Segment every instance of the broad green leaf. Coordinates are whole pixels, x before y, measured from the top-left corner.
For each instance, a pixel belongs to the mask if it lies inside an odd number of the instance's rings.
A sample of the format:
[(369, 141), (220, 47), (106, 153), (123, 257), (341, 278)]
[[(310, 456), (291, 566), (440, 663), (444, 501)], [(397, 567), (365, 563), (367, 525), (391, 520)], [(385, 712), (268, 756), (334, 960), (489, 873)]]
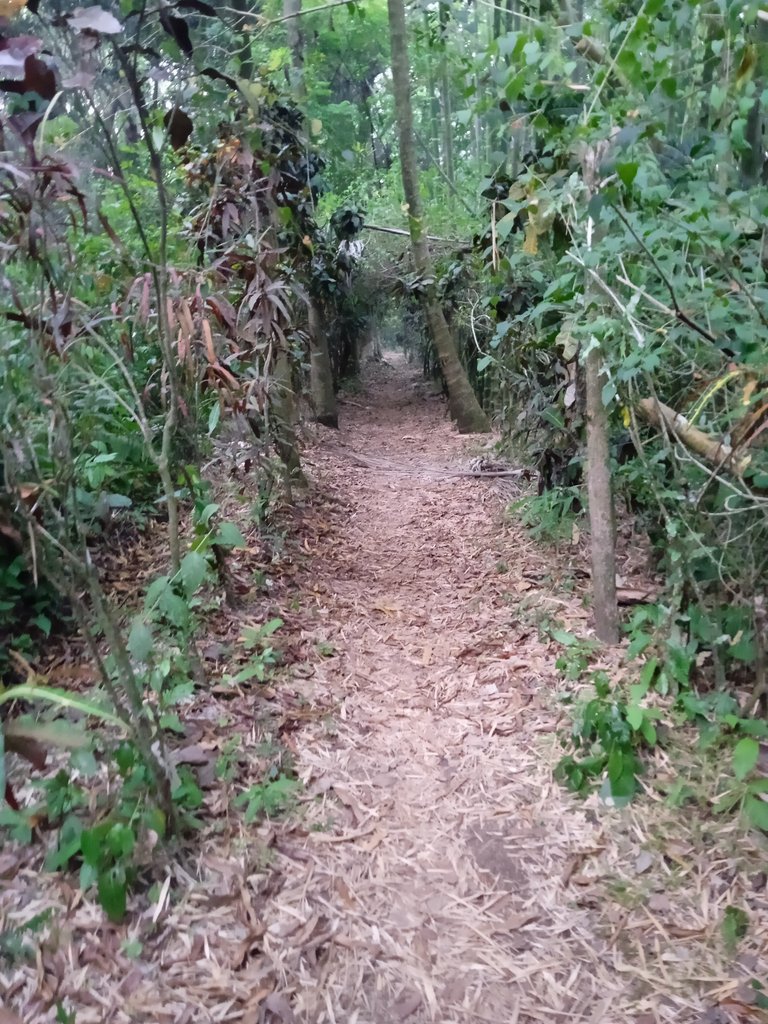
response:
[(161, 576), (153, 581), (148, 588), (145, 600), (145, 609), (150, 610), (156, 606), (161, 597), (170, 586), (170, 580), (168, 576)]
[(182, 560), (179, 569), (179, 575), (184, 586), (184, 589), (188, 596), (193, 595), (199, 588), (205, 578), (209, 568), (207, 559), (197, 551), (192, 550), (187, 553)]
[(657, 742), (657, 731), (654, 725), (651, 721), (644, 717), (644, 718), (641, 728), (641, 732), (645, 740), (649, 747), (654, 747)]
[(103, 861), (105, 849), (104, 844), (108, 827), (98, 826), (97, 827), (83, 831), (80, 837), (80, 850), (82, 854), (84, 862), (94, 869), (98, 870)]
[(489, 355), (485, 355), (478, 360), (477, 365), (477, 372), (483, 372), (492, 363), (493, 357)]
[(658, 658), (655, 657), (648, 660), (643, 667), (639, 682), (646, 692), (649, 690), (656, 676), (659, 665)]
[(135, 845), (135, 836), (132, 828), (121, 823), (116, 823), (108, 832), (106, 838), (106, 843), (111, 853), (115, 859), (119, 859), (127, 857), (133, 852)]
[(551, 631), (551, 635), (554, 640), (564, 646), (572, 646), (578, 643), (578, 639), (572, 634), (562, 630), (556, 629)]
[(110, 920), (116, 923), (120, 923), (125, 915), (127, 904), (127, 883), (124, 868), (117, 866), (99, 873), (97, 886), (100, 903)]
[(211, 517), (219, 511), (220, 505), (216, 503), (210, 503), (204, 507), (204, 508), (200, 514), (199, 521), (202, 525), (206, 526), (209, 524)]
[(633, 730), (637, 731), (641, 728), (644, 718), (644, 714), (642, 708), (635, 704), (628, 706), (626, 716), (627, 721)]
[(128, 650), (132, 658), (139, 662), (146, 662), (151, 654), (154, 647), (154, 640), (150, 629), (142, 617), (137, 616), (133, 621), (129, 634), (127, 644)]
[(234, 677), (233, 682), (238, 684), (246, 682), (255, 677), (262, 683), (265, 679), (265, 666), (261, 661), (255, 660), (247, 665)]
[(515, 224), (516, 219), (518, 215), (516, 211), (508, 212), (496, 222), (496, 234), (499, 241), (503, 242), (507, 240)]
[(768, 802), (762, 800), (755, 796), (749, 796), (745, 802), (744, 807), (745, 812), (752, 825), (768, 833)]
[(744, 780), (754, 769), (759, 758), (760, 748), (758, 741), (750, 737), (744, 737), (738, 742), (733, 751), (732, 759), (734, 774), (738, 780)]
[(731, 955), (735, 950), (739, 941), (746, 936), (749, 926), (749, 916), (741, 907), (731, 906), (726, 907), (721, 925), (721, 933), (727, 950)]
[(56, 688), (31, 684), (20, 684), (0, 692), (0, 705), (15, 700), (41, 701), (72, 709), (125, 729), (123, 721), (111, 712), (89, 700)]
[(224, 547), (239, 548), (245, 548), (247, 545), (242, 533), (236, 525), (230, 521), (225, 521), (220, 524), (218, 531), (213, 542)]
[(617, 173), (626, 187), (630, 188), (636, 177), (639, 166), (637, 162), (621, 162), (616, 165)]
[(179, 595), (168, 589), (163, 595), (158, 603), (158, 608), (166, 617), (173, 624), (178, 627), (185, 627), (189, 624), (190, 618), (190, 611), (187, 601)]
[(717, 84), (713, 84), (710, 91), (710, 104), (717, 113), (723, 106), (727, 97), (727, 90)]
[(109, 508), (128, 508), (132, 507), (133, 503), (132, 499), (125, 495), (117, 493), (110, 493), (106, 495), (106, 502)]

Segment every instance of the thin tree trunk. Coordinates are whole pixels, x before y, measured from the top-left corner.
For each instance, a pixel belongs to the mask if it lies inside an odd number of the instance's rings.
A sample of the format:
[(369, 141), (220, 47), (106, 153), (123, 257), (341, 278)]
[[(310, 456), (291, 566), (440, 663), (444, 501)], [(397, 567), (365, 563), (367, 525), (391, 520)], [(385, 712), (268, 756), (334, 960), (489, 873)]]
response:
[(447, 179), (453, 186), (455, 180), (454, 171), (452, 112), (447, 46), (448, 8), (441, 2), (439, 10), (441, 52), (440, 65), (440, 102), (442, 137), (442, 168)]
[[(619, 637), (618, 611), (616, 589), (616, 537), (614, 504), (611, 477), (608, 415), (603, 400), (603, 358), (599, 345), (593, 340), (585, 361), (587, 426), (586, 437), (588, 467), (587, 476), (591, 548), (593, 607), (596, 635), (606, 644), (617, 644)], [(599, 164), (606, 147), (605, 143), (587, 148), (584, 159), (583, 174), (588, 196), (593, 194), (597, 186)], [(592, 316), (596, 306), (602, 302), (602, 295), (597, 293), (592, 278), (588, 276), (585, 286), (585, 315)], [(591, 222), (588, 228), (589, 242), (591, 247), (595, 225)]]
[(461, 433), (484, 432), (490, 429), (488, 419), (481, 408), (459, 359), (456, 343), (451, 333), (435, 290), (434, 275), (423, 218), (416, 161), (405, 14), (403, 0), (388, 0), (393, 83), (400, 152), (401, 173), (408, 210), (414, 264), (424, 282), (425, 290), (424, 305), (432, 339), (439, 358), (448, 391), (448, 404), (451, 415)]
[(254, 72), (254, 64), (252, 52), (252, 34), (246, 28), (248, 17), (256, 17), (256, 12), (248, 0), (233, 0), (232, 8), (243, 16), (237, 20), (238, 37), (237, 53), (240, 77), (247, 81), (253, 80)]
[(287, 470), (286, 481), (290, 495), (291, 483), (303, 484), (305, 480), (302, 470), (295, 427), (298, 418), (295, 394), (293, 388), (291, 358), (282, 347), (277, 350), (271, 374), (271, 431), (275, 448)]
[(306, 94), (306, 87), (304, 79), (304, 40), (301, 28), (301, 18), (297, 16), (301, 10), (301, 0), (283, 0), (283, 14), (286, 19), (286, 40), (291, 53), (291, 60), (290, 85), (296, 98), (304, 98)]
[[(439, 166), (440, 156), (440, 102), (434, 72), (434, 63), (432, 59), (433, 47), (429, 46), (428, 57), (426, 64), (427, 70), (427, 86), (429, 98), (428, 111), (428, 134), (426, 141), (430, 154), (435, 156)], [(424, 30), (426, 39), (430, 39), (430, 26), (429, 13), (424, 11)]]
[(744, 188), (750, 188), (766, 181), (765, 132), (765, 120), (763, 93), (768, 75), (768, 13), (765, 18), (759, 16), (754, 33), (754, 43), (756, 54), (755, 90), (756, 96), (753, 106), (748, 115), (745, 133), (750, 148), (742, 155), (742, 184)]
[(316, 421), (328, 427), (338, 428), (338, 410), (333, 381), (333, 376), (328, 344), (327, 334), (323, 327), (322, 321), (318, 308), (311, 300), (308, 310), (310, 345), (310, 381), (313, 406)]

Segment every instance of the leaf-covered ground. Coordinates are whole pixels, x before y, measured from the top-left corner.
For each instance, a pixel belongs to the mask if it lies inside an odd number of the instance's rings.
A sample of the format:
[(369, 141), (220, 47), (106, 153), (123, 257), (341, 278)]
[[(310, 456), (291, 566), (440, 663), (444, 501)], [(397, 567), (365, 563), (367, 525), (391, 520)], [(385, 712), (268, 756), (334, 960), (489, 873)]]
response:
[[(41, 875), (35, 850), (0, 852), (0, 925), (5, 931), (49, 910), (52, 916), (26, 939), (31, 956), (0, 954), (1, 1023), (54, 1021), (58, 1000), (78, 1023), (295, 1022), (302, 1024), (438, 1024), (551, 1022), (716, 1024), (763, 1019), (754, 982), (768, 984), (768, 911), (764, 849), (735, 820), (713, 818), (702, 803), (668, 809), (655, 790), (622, 812), (574, 799), (552, 780), (560, 730), (569, 722), (553, 644), (538, 626), (557, 620), (578, 636), (589, 635), (580, 562), (536, 547), (514, 521), (504, 518), (501, 487), (459, 475), (489, 442), (459, 437), (446, 422), (442, 402), (428, 393), (405, 364), (393, 358), (369, 369), (367, 390), (344, 403), (342, 432), (320, 431), (305, 453), (312, 488), (281, 554), (273, 599), (286, 622), (282, 635), (290, 669), (268, 689), (216, 686), (187, 709), (189, 731), (179, 759), (204, 776), (203, 830), (159, 871), (153, 893), (134, 896), (128, 924), (112, 926), (71, 879)], [(304, 789), (287, 817), (248, 825), (232, 799), (270, 761), (267, 734), (287, 750)], [(265, 599), (254, 599), (201, 652), (219, 667), (246, 620), (263, 621)], [(229, 749), (233, 778), (217, 778), (210, 765)], [(652, 768), (656, 780), (675, 771), (662, 753)]]

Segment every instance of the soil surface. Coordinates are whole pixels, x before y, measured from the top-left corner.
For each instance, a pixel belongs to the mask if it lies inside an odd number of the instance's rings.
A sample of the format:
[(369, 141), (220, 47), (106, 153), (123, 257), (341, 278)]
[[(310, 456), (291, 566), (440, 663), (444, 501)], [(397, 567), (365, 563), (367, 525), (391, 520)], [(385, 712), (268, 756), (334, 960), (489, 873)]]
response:
[[(570, 713), (555, 662), (560, 650), (544, 629), (555, 622), (580, 637), (589, 637), (582, 562), (535, 546), (503, 508), (520, 481), (490, 482), (457, 475), (490, 450), (489, 438), (461, 438), (445, 419), (444, 406), (397, 356), (369, 366), (365, 388), (342, 403), (342, 432), (320, 431), (305, 454), (312, 489), (302, 522), (302, 556), (285, 601), (286, 630), (300, 655), (285, 686), (292, 703), (291, 729), (283, 733), (303, 788), (298, 804), (285, 818), (248, 825), (214, 793), (207, 798), (217, 818), (193, 855), (169, 862), (164, 886), (123, 927), (105, 925), (100, 911), (71, 887), (30, 872), (17, 885), (16, 906), (4, 905), (6, 924), (54, 907), (57, 931), (46, 931), (35, 962), (0, 969), (0, 992), (27, 1023), (55, 1020), (56, 998), (76, 1013), (75, 1022), (295, 1022), (299, 1024), (526, 1024), (541, 1022), (713, 1024), (762, 1019), (753, 982), (767, 979), (768, 905), (757, 842), (737, 822), (667, 807), (656, 791), (621, 812), (570, 796), (551, 776)], [(728, 907), (743, 908), (751, 925), (736, 949), (722, 925)], [(258, 722), (243, 742), (258, 743)], [(668, 768), (661, 754), (656, 776)]]

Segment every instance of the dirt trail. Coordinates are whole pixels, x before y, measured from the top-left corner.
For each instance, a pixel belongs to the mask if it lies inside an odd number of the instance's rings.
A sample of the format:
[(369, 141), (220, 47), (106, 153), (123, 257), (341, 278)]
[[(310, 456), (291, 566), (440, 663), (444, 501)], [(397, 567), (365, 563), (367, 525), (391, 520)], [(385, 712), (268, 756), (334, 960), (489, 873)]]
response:
[[(56, 1020), (56, 998), (76, 1011), (76, 1024), (434, 1024), (568, 1022), (596, 1024), (727, 1024), (760, 1019), (749, 980), (768, 972), (768, 908), (757, 849), (735, 821), (668, 809), (653, 795), (620, 812), (572, 798), (552, 780), (557, 730), (568, 722), (557, 695), (556, 650), (537, 628), (542, 619), (560, 619), (579, 636), (588, 631), (587, 614), (571, 572), (502, 517), (503, 501), (492, 483), (426, 473), (423, 467), (462, 470), (489, 440), (460, 438), (406, 364), (395, 359), (370, 368), (366, 391), (343, 404), (343, 431), (322, 431), (305, 455), (313, 492), (301, 518), (303, 553), (285, 610), (287, 640), (303, 657), (273, 692), (292, 707), (287, 737), (306, 791), (296, 815), (255, 826), (230, 813), (231, 788), (210, 789), (205, 808), (206, 827), (191, 857), (170, 857), (154, 901), (138, 896), (127, 926), (111, 927), (98, 907), (57, 875), (42, 879), (34, 868), (18, 870), (11, 921), (54, 909), (53, 923), (34, 961), (0, 974), (0, 994), (32, 1024)], [(260, 703), (246, 693), (236, 701), (201, 694), (196, 714), (210, 726), (203, 743), (222, 751), (221, 721), (242, 734), (241, 755), (258, 757)], [(727, 906), (745, 907), (752, 925), (734, 960), (720, 938)]]
[[(326, 587), (316, 600), (322, 639), (340, 653), (317, 670), (315, 699), (341, 699), (335, 737), (301, 740), (300, 771), (326, 800), (312, 815), (330, 828), (309, 838), (312, 882), (300, 881), (302, 916), (314, 909), (336, 931), (321, 972), (304, 971), (294, 1004), (300, 1019), (347, 1022), (511, 1020), (546, 1019), (550, 1009), (573, 1015), (575, 992), (592, 1008), (593, 985), (578, 986), (578, 975), (589, 972), (591, 953), (572, 949), (549, 905), (557, 903), (573, 830), (583, 831), (583, 811), (563, 819), (561, 798), (540, 758), (540, 728), (539, 687), (547, 667), (536, 629), (519, 615), (519, 597), (509, 600), (510, 579), (522, 594), (530, 588), (517, 562), (527, 545), (500, 532), (501, 499), (491, 485), (464, 479), (439, 479), (360, 468), (340, 454), (328, 458), (320, 447), (313, 455), (320, 480), (338, 490), (348, 507), (336, 520), (333, 541), (314, 566)], [(397, 362), (380, 367), (364, 408), (346, 407), (344, 440), (357, 454), (404, 465), (464, 469), (480, 444), (460, 438), (443, 419), (442, 405), (414, 393), (414, 375)]]
[[(535, 621), (558, 617), (584, 636), (588, 629), (582, 598), (553, 590), (554, 568), (517, 527), (503, 523), (501, 497), (487, 482), (399, 474), (365, 468), (320, 444), (309, 457), (318, 485), (344, 502), (311, 568), (314, 612), (310, 638), (338, 653), (316, 665), (310, 700), (336, 706), (333, 729), (297, 736), (298, 770), (317, 799), (309, 818), (322, 830), (310, 833), (274, 904), (268, 934), (302, 925), (301, 941), (276, 956), (298, 1021), (361, 1024), (572, 1021), (611, 1022), (699, 1021), (700, 998), (711, 1007), (711, 990), (727, 981), (717, 955), (719, 914), (733, 892), (677, 831), (677, 857), (691, 857), (685, 872), (661, 857), (669, 824), (657, 813), (651, 838), (646, 811), (612, 812), (571, 799), (551, 778), (558, 751), (554, 731), (566, 723), (556, 698), (555, 652), (543, 642)], [(442, 404), (419, 395), (416, 375), (397, 359), (377, 369), (361, 402), (346, 407), (340, 444), (373, 461), (463, 470), (486, 439), (461, 439), (444, 419)], [(663, 893), (674, 876), (675, 902)]]

